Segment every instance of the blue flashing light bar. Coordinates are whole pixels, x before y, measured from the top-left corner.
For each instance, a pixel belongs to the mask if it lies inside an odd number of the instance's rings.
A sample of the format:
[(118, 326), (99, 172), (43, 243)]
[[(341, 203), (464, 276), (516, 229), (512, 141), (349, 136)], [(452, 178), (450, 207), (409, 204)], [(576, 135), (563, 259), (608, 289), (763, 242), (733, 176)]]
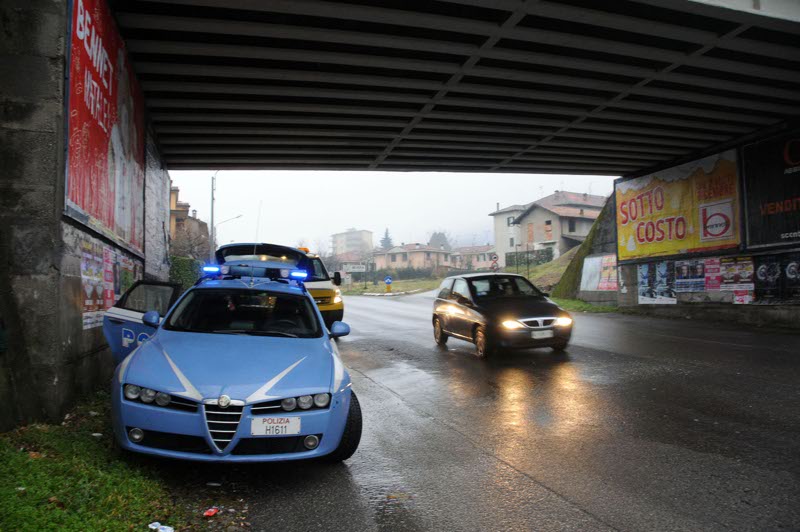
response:
[(210, 265), (208, 266), (204, 266), (203, 268), (203, 272), (208, 273), (219, 273), (220, 271), (220, 267), (215, 265)]
[(308, 277), (308, 273), (302, 270), (295, 270), (290, 272), (290, 278), (300, 280), (304, 280)]

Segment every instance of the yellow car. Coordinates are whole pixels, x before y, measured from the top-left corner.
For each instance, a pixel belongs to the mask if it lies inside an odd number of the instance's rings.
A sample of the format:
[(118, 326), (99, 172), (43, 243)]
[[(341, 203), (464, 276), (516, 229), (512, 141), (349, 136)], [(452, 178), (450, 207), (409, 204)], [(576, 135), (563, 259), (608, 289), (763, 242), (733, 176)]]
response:
[(298, 248), (306, 253), (310, 261), (310, 269), (308, 277), (304, 284), (316, 302), (328, 329), (334, 321), (342, 321), (344, 313), (344, 304), (340, 289), (341, 281), (341, 276), (339, 272), (334, 272), (332, 278), (319, 256), (311, 253), (305, 248)]

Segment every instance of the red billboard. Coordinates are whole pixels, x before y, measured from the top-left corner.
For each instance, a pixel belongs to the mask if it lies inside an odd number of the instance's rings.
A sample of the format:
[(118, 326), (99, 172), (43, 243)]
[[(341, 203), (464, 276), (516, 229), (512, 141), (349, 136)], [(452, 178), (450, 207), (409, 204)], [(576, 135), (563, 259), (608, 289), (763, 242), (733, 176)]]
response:
[(68, 117), (68, 138), (65, 210), (67, 214), (130, 250), (141, 254), (143, 249), (145, 136), (143, 97), (128, 58), (125, 46), (105, 0), (74, 0), (71, 18)]

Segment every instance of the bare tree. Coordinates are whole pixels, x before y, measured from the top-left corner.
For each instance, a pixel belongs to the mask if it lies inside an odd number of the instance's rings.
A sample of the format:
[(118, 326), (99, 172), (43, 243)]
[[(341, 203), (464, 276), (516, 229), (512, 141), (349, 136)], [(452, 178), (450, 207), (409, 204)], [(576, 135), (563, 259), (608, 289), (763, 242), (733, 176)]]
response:
[(210, 250), (209, 245), (209, 237), (206, 223), (200, 224), (187, 224), (182, 226), (177, 229), (175, 238), (171, 243), (171, 254), (178, 256), (188, 257), (201, 260), (205, 260), (209, 255)]

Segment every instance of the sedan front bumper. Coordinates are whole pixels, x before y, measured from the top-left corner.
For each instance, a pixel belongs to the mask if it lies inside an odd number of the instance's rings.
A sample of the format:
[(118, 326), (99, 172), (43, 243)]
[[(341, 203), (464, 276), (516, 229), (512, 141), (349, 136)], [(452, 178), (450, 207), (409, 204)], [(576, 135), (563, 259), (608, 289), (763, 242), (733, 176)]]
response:
[[(204, 405), (200, 404), (196, 412), (187, 412), (125, 400), (117, 388), (114, 393), (112, 414), (115, 437), (122, 448), (134, 452), (176, 459), (212, 462), (266, 462), (311, 459), (329, 454), (338, 448), (347, 419), (351, 394), (349, 389), (333, 395), (329, 408), (305, 411), (279, 412), (267, 415), (255, 415), (251, 413), (251, 405), (245, 406), (230, 442), (223, 449), (219, 449), (212, 439), (208, 429)], [(252, 436), (251, 431), (251, 419), (271, 416), (302, 418), (300, 434), (288, 436)], [(320, 439), (319, 447), (308, 451), (303, 445), (303, 439), (309, 435), (315, 435)], [(144, 439), (138, 443), (131, 442), (128, 434), (132, 427), (144, 430)]]
[[(561, 346), (566, 345), (570, 340), (573, 326), (563, 327), (527, 328), (510, 330), (506, 329), (499, 329), (496, 333), (496, 342), (499, 347), (512, 349), (517, 348), (521, 349), (528, 348)], [(547, 331), (552, 331), (552, 337), (546, 338), (533, 338), (533, 332), (544, 332)]]

